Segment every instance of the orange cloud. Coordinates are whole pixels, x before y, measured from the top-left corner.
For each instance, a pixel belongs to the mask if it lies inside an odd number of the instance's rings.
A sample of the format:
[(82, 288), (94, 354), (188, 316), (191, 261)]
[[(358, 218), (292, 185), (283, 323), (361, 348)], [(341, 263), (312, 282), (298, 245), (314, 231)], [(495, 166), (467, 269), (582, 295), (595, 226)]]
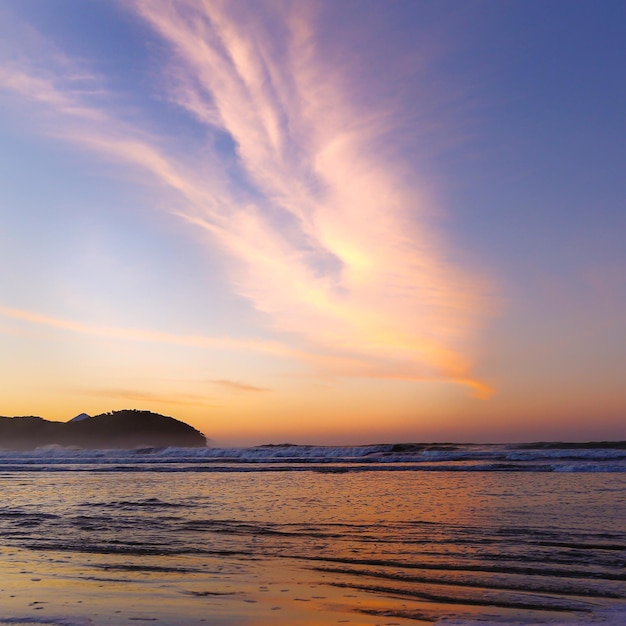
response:
[(129, 400), (133, 402), (141, 402), (172, 405), (186, 407), (207, 407), (216, 408), (220, 405), (211, 404), (207, 403), (205, 398), (199, 396), (187, 394), (174, 394), (170, 393), (166, 396), (144, 391), (125, 389), (92, 389), (86, 390), (82, 389), (77, 391), (84, 395), (108, 398), (116, 400)]
[(221, 379), (209, 381), (214, 385), (229, 391), (258, 393), (271, 391), (268, 388), (260, 387), (231, 380)]
[(225, 350), (248, 350), (279, 355), (292, 355), (293, 351), (279, 343), (252, 339), (237, 339), (225, 337), (212, 337), (197, 335), (182, 335), (138, 329), (107, 327), (88, 324), (41, 315), (33, 312), (0, 306), (0, 315), (14, 319), (82, 334), (114, 338), (124, 340), (167, 344)]

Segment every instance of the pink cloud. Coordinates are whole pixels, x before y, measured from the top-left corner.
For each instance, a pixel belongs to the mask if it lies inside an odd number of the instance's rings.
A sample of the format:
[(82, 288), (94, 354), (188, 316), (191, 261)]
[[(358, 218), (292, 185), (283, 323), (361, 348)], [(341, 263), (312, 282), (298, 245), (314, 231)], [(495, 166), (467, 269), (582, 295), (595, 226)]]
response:
[[(4, 69), (5, 87), (51, 110), (57, 117), (55, 134), (149, 173), (153, 182), (176, 193), (180, 199), (171, 210), (194, 228), (205, 230), (212, 245), (217, 245), (228, 255), (232, 288), (268, 316), (275, 330), (293, 345), (258, 344), (257, 349), (285, 353), (310, 363), (318, 372), (332, 375), (420, 380), (443, 380), (468, 386), (484, 396), (488, 387), (471, 376), (471, 348), (476, 330), (489, 307), (484, 280), (452, 263), (444, 238), (426, 216), (433, 212), (420, 188), (398, 174), (380, 142), (392, 122), (378, 110), (365, 115), (342, 88), (345, 69), (332, 68), (316, 51), (316, 28), (309, 3), (239, 3), (136, 0), (129, 5), (169, 45), (172, 81), (165, 85), (170, 99), (185, 109), (197, 122), (230, 135), (236, 148), (237, 167), (256, 188), (254, 197), (231, 187), (216, 155), (197, 163), (179, 158), (182, 151), (124, 120), (122, 111), (114, 115), (95, 105), (92, 97), (67, 88), (67, 82), (32, 75), (27, 67)], [(96, 328), (27, 314), (21, 318), (79, 332), (105, 333), (123, 338), (241, 348), (239, 341), (173, 337), (160, 333)]]

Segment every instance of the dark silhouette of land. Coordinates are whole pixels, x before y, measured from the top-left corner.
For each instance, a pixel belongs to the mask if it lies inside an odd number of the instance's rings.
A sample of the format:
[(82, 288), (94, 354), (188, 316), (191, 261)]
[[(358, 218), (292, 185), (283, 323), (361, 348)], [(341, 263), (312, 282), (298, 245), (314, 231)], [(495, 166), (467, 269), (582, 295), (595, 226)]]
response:
[(147, 411), (131, 410), (119, 410), (90, 417), (83, 414), (68, 422), (56, 422), (33, 416), (15, 417), (0, 417), (0, 449), (21, 450), (30, 450), (43, 446), (56, 445), (92, 449), (124, 449), (142, 447), (206, 447), (206, 437), (193, 427), (176, 419)]

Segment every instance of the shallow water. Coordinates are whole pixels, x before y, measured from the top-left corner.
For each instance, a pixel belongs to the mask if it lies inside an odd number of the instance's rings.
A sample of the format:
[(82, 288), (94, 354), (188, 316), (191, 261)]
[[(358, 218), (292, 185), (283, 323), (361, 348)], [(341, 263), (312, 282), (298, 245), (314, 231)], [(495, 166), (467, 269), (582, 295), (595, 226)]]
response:
[(5, 471), (0, 474), (0, 624), (136, 624), (143, 621), (164, 624), (363, 624), (484, 623), (617, 624), (626, 622), (626, 473), (467, 472), (311, 471), (247, 471), (199, 472), (170, 469), (101, 471), (102, 465), (90, 464), (80, 468), (57, 465), (54, 471)]

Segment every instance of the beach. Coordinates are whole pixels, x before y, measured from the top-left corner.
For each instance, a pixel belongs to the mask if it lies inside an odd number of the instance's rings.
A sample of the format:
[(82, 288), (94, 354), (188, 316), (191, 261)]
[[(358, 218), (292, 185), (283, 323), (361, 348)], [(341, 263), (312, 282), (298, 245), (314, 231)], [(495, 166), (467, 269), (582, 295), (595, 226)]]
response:
[(0, 536), (0, 624), (103, 625), (149, 623), (178, 625), (349, 624), (623, 624), (626, 610), (626, 473), (616, 470), (621, 460), (609, 454), (612, 471), (589, 471), (608, 455), (579, 460), (578, 471), (550, 471), (526, 454), (526, 471), (468, 469), (473, 463), (439, 455), (440, 470), (433, 470), (433, 453), (416, 462), (406, 451), (384, 463), (359, 461), (356, 451), (334, 454), (332, 464), (313, 459), (311, 449), (291, 450), (289, 460), (259, 449), (245, 453), (227, 452), (140, 451), (124, 453), (62, 452), (7, 453), (0, 460)]

